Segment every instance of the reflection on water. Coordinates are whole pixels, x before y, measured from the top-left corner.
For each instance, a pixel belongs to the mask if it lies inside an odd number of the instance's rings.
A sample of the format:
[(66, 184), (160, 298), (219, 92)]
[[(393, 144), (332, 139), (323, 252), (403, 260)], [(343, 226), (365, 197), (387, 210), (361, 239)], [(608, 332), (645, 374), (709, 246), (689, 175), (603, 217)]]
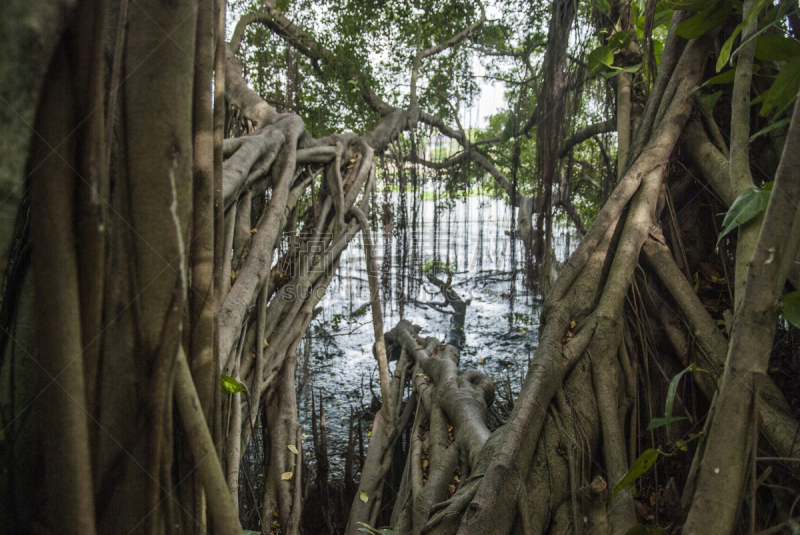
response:
[[(438, 289), (426, 281), (423, 271), (438, 262), (454, 270), (453, 285), (464, 300), (470, 300), (465, 323), (466, 340), (461, 356), (461, 367), (481, 370), (499, 383), (508, 383), (513, 394), (517, 396), (529, 362), (537, 345), (539, 308), (523, 283), (523, 249), (518, 242), (514, 256), (509, 235), (511, 211), (504, 201), (481, 196), (472, 196), (465, 199), (439, 202), (437, 211), (434, 201), (420, 201), (416, 218), (408, 217), (409, 222), (416, 220), (416, 233), (387, 218), (378, 221), (379, 230), (373, 236), (381, 279), (384, 329), (389, 330), (402, 318), (424, 327), (420, 335), (444, 338), (449, 328), (450, 315), (425, 305), (444, 301)], [(303, 435), (310, 440), (310, 388), (322, 396), (327, 421), (332, 479), (340, 476), (347, 444), (350, 409), (369, 408), (373, 392), (379, 393), (377, 363), (372, 354), (373, 333), (369, 308), (369, 292), (362, 239), (358, 236), (343, 255), (338, 271), (321, 304), (323, 309), (312, 323), (307, 351), (298, 350), (298, 362), (302, 365), (303, 353), (308, 353), (309, 380), (298, 402)], [(559, 260), (565, 260), (569, 243), (563, 230), (558, 236), (555, 246)], [(307, 459), (311, 461), (310, 447), (304, 447)], [(503, 402), (505, 388), (498, 395)], [(392, 202), (397, 206), (397, 193)]]

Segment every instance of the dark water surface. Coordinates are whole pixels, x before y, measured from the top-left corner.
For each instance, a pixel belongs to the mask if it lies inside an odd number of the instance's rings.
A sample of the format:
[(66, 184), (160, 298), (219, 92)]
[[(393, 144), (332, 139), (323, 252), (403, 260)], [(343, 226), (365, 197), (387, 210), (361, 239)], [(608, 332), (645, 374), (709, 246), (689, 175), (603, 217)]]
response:
[[(434, 201), (420, 201), (415, 234), (394, 226), (373, 234), (381, 280), (384, 330), (388, 331), (402, 318), (422, 326), (421, 335), (444, 338), (449, 328), (450, 316), (421, 303), (441, 303), (443, 299), (438, 289), (427, 281), (423, 271), (437, 260), (454, 269), (453, 286), (464, 300), (470, 300), (465, 323), (466, 342), (461, 353), (460, 369), (473, 368), (482, 371), (499, 383), (508, 384), (514, 396), (518, 394), (524, 375), (537, 344), (539, 306), (524, 286), (524, 255), (519, 240), (513, 252), (510, 236), (510, 210), (504, 201), (481, 196), (471, 196), (439, 209), (438, 218), (434, 220)], [(298, 405), (307, 460), (311, 461), (311, 389), (322, 398), (326, 418), (332, 479), (341, 477), (347, 443), (351, 408), (360, 411), (370, 406), (374, 392), (380, 393), (376, 362), (372, 354), (374, 339), (363, 243), (359, 235), (343, 255), (338, 272), (320, 305), (324, 308), (312, 323), (308, 340), (298, 348), (298, 386), (302, 383), (304, 354), (308, 363), (307, 378)], [(564, 233), (556, 241), (557, 257), (562, 261), (566, 258), (569, 241)], [(505, 386), (496, 393), (500, 403), (508, 396)], [(363, 421), (365, 436), (369, 430), (369, 418)]]

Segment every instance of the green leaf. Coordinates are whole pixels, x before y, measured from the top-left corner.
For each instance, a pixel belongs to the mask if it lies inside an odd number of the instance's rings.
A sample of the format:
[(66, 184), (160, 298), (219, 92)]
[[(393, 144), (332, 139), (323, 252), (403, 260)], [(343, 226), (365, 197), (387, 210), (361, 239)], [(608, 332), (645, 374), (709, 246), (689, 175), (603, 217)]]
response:
[(657, 4), (662, 4), (667, 7), (674, 10), (702, 11), (715, 3), (713, 0), (663, 0)]
[(635, 34), (635, 30), (623, 30), (614, 33), (608, 40), (608, 46), (613, 50), (617, 50), (626, 47), (630, 43), (633, 38)]
[(782, 127), (788, 124), (791, 120), (791, 118), (787, 118), (780, 121), (778, 121), (760, 130), (754, 134), (750, 137), (749, 141), (752, 142), (758, 137), (767, 133), (771, 131)]
[(773, 109), (781, 111), (787, 107), (797, 96), (800, 85), (800, 56), (785, 64), (773, 82), (772, 86), (766, 91), (753, 100), (750, 104), (756, 104), (763, 101), (760, 116), (767, 116)]
[(712, 94), (699, 96), (699, 99), (707, 108), (709, 111), (713, 111), (714, 107), (722, 94), (722, 90)]
[(728, 70), (709, 79), (704, 85), (719, 85), (731, 83), (734, 81), (736, 69), (733, 68)]
[(752, 187), (741, 193), (733, 203), (724, 218), (722, 231), (719, 236), (717, 244), (721, 241), (722, 238), (736, 228), (746, 223), (765, 210), (769, 201), (770, 192), (766, 189)]
[(694, 363), (692, 363), (685, 369), (674, 376), (670, 383), (668, 390), (665, 406), (665, 423), (667, 428), (666, 431), (669, 437), (671, 422), (676, 420), (673, 417), (673, 406), (680, 380), (685, 373), (698, 371), (702, 372), (705, 371)]
[(744, 25), (749, 25), (753, 23), (756, 19), (760, 13), (763, 8), (768, 4), (767, 0), (757, 0), (751, 8), (747, 16), (743, 22)]
[(688, 419), (688, 417), (660, 417), (651, 419), (646, 431), (650, 431), (672, 423), (673, 422)]
[(674, 13), (674, 10), (668, 8), (668, 6), (664, 5), (660, 2), (656, 6), (656, 13), (653, 24), (653, 29), (664, 26), (669, 24)]
[(635, 73), (641, 69), (641, 64), (639, 64), (623, 69), (619, 69), (612, 66), (612, 69), (616, 70), (613, 72), (608, 72), (601, 74), (607, 79), (615, 77), (623, 73)]
[(637, 524), (637, 525), (628, 530), (625, 535), (663, 535), (663, 529), (658, 526), (654, 525)]
[(243, 535), (261, 535), (261, 532), (259, 531), (255, 531), (243, 529), (242, 534)]
[[(699, 86), (694, 90), (710, 85), (721, 85), (731, 83), (734, 81), (735, 77), (736, 69), (732, 68), (724, 72), (716, 75), (710, 78), (706, 81), (700, 86)], [(753, 65), (753, 74), (757, 73), (759, 69), (759, 65), (755, 64), (757, 65)]]
[(514, 133), (515, 125), (514, 117), (513, 113), (510, 113), (506, 124), (504, 129), (501, 134), (500, 137), (501, 142), (506, 142), (510, 140)]
[(794, 291), (785, 295), (782, 302), (782, 313), (784, 319), (794, 326), (800, 328), (800, 291)]
[(244, 386), (233, 378), (229, 376), (225, 375), (221, 375), (221, 389), (223, 393), (233, 394), (241, 392), (245, 390)]
[(597, 7), (602, 13), (609, 14), (611, 10), (611, 6), (608, 0), (597, 0)]
[[(716, 72), (719, 72), (728, 61), (731, 54), (734, 41), (743, 28), (745, 23), (739, 23), (735, 28), (733, 33), (723, 45), (720, 52), (716, 65)], [(719, 83), (727, 83), (725, 82), (716, 82)]]
[(651, 448), (644, 451), (636, 460), (630, 468), (612, 490), (611, 497), (623, 490), (649, 470), (658, 458), (660, 452), (657, 449)]
[(755, 57), (762, 61), (789, 61), (800, 56), (800, 42), (782, 35), (774, 35), (770, 34), (761, 36), (756, 40)]
[(726, 21), (731, 11), (732, 3), (724, 0), (720, 0), (711, 4), (702, 11), (679, 25), (675, 31), (678, 35), (687, 39), (696, 39), (716, 28)]
[(590, 75), (595, 75), (605, 66), (609, 66), (614, 62), (613, 50), (607, 46), (601, 46), (591, 51), (587, 57), (587, 63)]
[(371, 535), (393, 535), (393, 530), (386, 528), (379, 529), (373, 528), (367, 524), (361, 522), (357, 523), (363, 527), (358, 528), (359, 532), (367, 533)]

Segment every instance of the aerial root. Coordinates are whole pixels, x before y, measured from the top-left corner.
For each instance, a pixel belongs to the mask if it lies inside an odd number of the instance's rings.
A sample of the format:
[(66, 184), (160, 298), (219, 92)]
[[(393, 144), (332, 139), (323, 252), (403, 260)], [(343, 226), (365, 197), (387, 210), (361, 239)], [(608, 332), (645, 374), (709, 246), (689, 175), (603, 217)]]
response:
[[(454, 521), (460, 522), (461, 517), (464, 513), (477, 492), (478, 485), (476, 483), (467, 488), (467, 484), (473, 479), (471, 477), (461, 491), (456, 493), (453, 497), (446, 501), (439, 503), (431, 508), (431, 516), (428, 522), (420, 531), (420, 535), (426, 535), (439, 525), (444, 523), (445, 525)], [(454, 531), (445, 529), (446, 532)]]

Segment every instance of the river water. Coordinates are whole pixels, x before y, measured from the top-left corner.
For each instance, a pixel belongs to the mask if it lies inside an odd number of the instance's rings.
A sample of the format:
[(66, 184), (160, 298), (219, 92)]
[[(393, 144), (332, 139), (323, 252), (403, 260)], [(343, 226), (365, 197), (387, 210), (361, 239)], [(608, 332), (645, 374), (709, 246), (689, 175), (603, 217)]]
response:
[[(510, 208), (504, 200), (475, 195), (449, 201), (422, 200), (416, 207), (416, 232), (411, 232), (413, 217), (410, 209), (405, 232), (397, 222), (378, 222), (382, 229), (372, 234), (382, 283), (383, 328), (388, 331), (402, 318), (422, 326), (421, 336), (439, 336), (443, 341), (449, 329), (450, 315), (426, 306), (424, 303), (441, 303), (444, 300), (436, 287), (429, 283), (421, 271), (437, 260), (454, 270), (453, 286), (465, 301), (470, 300), (465, 321), (465, 345), (461, 353), (460, 369), (475, 368), (492, 377), (497, 384), (509, 385), (512, 397), (518, 394), (530, 358), (537, 345), (539, 303), (524, 288), (524, 255), (520, 241), (512, 251)], [(305, 454), (311, 460), (311, 388), (325, 406), (332, 479), (340, 478), (346, 452), (351, 408), (358, 411), (368, 408), (372, 400), (372, 392), (379, 393), (377, 362), (371, 353), (374, 340), (363, 243), (359, 234), (341, 258), (339, 269), (321, 304), (322, 310), (312, 323), (305, 343), (298, 348), (298, 385), (302, 383), (302, 366), (305, 354), (308, 366), (306, 382), (298, 404)], [(554, 245), (560, 262), (565, 260), (571, 244), (566, 230), (560, 229)], [(498, 403), (507, 403), (509, 388), (502, 386), (496, 394)], [(369, 440), (369, 420), (363, 421), (365, 442)], [(397, 192), (389, 200), (397, 207)]]

